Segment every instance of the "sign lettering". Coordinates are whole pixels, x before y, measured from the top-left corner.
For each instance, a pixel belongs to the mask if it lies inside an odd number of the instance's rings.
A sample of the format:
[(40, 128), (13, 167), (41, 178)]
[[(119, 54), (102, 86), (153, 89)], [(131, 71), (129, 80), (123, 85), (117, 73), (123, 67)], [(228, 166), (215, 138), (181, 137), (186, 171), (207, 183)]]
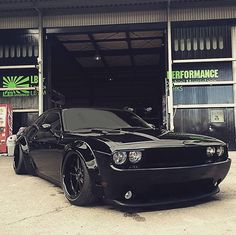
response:
[[(219, 70), (217, 69), (212, 69), (210, 70), (180, 70), (172, 71), (172, 79), (175, 80), (189, 79), (193, 79), (192, 81), (199, 79), (218, 79), (219, 77)], [(167, 76), (169, 78), (170, 78), (170, 74), (168, 71)]]
[[(2, 79), (2, 87), (5, 88), (20, 88), (37, 87), (39, 82), (39, 79), (37, 75), (29, 75), (25, 76), (21, 75), (23, 76), (3, 76)], [(39, 93), (35, 90), (30, 91), (28, 90), (7, 90), (2, 92), (2, 97), (10, 97), (29, 96), (35, 96)], [(46, 90), (44, 86), (44, 95)]]

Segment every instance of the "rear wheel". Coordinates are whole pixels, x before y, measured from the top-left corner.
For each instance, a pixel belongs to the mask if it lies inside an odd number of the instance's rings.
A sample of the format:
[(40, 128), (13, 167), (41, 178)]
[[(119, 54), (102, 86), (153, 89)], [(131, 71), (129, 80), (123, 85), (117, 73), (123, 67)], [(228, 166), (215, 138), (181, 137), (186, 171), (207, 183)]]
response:
[(16, 174), (27, 174), (27, 171), (25, 165), (24, 159), (24, 155), (20, 145), (19, 144), (15, 146), (13, 162), (13, 167)]
[(73, 155), (67, 155), (62, 168), (62, 186), (66, 197), (70, 202), (72, 204), (80, 206), (84, 206), (89, 205), (95, 202), (95, 197), (92, 192), (92, 183), (85, 163), (81, 156), (80, 156), (76, 154), (71, 154)]

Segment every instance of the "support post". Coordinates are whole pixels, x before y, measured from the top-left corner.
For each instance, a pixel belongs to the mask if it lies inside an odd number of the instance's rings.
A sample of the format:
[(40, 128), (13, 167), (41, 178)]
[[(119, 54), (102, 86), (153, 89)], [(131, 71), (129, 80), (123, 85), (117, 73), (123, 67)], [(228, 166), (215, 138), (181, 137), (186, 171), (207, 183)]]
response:
[(172, 70), (172, 50), (171, 25), (170, 4), (170, 0), (168, 0), (167, 20), (167, 25), (168, 43), (168, 75), (167, 77), (169, 86), (168, 103), (169, 122), (169, 128), (172, 132), (174, 129), (174, 119), (173, 100), (173, 89)]
[(41, 11), (37, 10), (38, 12), (38, 23), (39, 37), (38, 42), (39, 52), (38, 61), (39, 67), (38, 71), (39, 75), (39, 84), (38, 97), (39, 101), (38, 103), (39, 109), (38, 107), (39, 113), (40, 116), (43, 112), (43, 19)]
[(235, 132), (236, 130), (236, 105), (235, 107), (236, 103), (236, 60), (235, 62), (236, 54), (236, 26), (232, 26), (231, 31), (231, 37), (232, 53), (232, 57), (234, 60), (232, 62), (232, 71), (234, 84), (233, 85), (234, 101), (234, 120)]

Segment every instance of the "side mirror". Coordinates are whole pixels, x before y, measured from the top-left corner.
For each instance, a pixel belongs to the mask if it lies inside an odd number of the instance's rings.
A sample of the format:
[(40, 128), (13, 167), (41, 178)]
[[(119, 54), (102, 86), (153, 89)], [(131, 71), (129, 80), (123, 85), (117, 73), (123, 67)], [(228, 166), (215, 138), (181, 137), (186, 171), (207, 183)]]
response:
[[(17, 138), (18, 137), (22, 134), (23, 134), (23, 133), (26, 128), (27, 127), (20, 127), (17, 133), (16, 134)], [(0, 132), (1, 134), (1, 130)]]
[(46, 124), (46, 123), (42, 125), (42, 129), (46, 132), (47, 131), (51, 132), (53, 136), (57, 137), (55, 138), (60, 138), (60, 135), (52, 130), (52, 128), (51, 124)]
[(46, 124), (46, 123), (42, 125), (42, 129), (46, 131), (50, 131), (51, 127), (51, 124)]

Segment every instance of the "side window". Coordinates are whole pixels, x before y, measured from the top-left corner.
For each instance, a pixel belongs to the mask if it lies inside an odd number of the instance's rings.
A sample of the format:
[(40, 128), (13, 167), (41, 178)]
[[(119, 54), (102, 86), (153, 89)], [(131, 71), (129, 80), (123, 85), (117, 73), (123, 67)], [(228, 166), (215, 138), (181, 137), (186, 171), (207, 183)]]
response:
[(60, 115), (57, 113), (49, 113), (47, 117), (46, 118), (43, 123), (46, 124), (50, 124), (52, 128), (52, 130), (59, 131), (61, 130), (61, 128)]
[[(61, 124), (60, 117), (59, 113), (55, 112), (51, 112), (53, 113), (48, 113), (45, 118), (41, 119), (44, 121), (40, 122), (39, 120), (38, 124), (39, 130), (35, 138), (39, 139), (48, 138), (54, 138), (53, 132), (58, 133), (60, 130), (61, 132)], [(43, 124), (50, 124), (52, 132), (51, 131), (44, 130), (42, 127)]]
[(43, 123), (43, 122), (45, 119), (46, 115), (44, 114), (42, 114), (35, 122), (35, 123), (39, 128)]
[(35, 137), (38, 131), (38, 129), (35, 125), (31, 127), (30, 128), (27, 133), (26, 135), (28, 140), (30, 141), (31, 140)]

